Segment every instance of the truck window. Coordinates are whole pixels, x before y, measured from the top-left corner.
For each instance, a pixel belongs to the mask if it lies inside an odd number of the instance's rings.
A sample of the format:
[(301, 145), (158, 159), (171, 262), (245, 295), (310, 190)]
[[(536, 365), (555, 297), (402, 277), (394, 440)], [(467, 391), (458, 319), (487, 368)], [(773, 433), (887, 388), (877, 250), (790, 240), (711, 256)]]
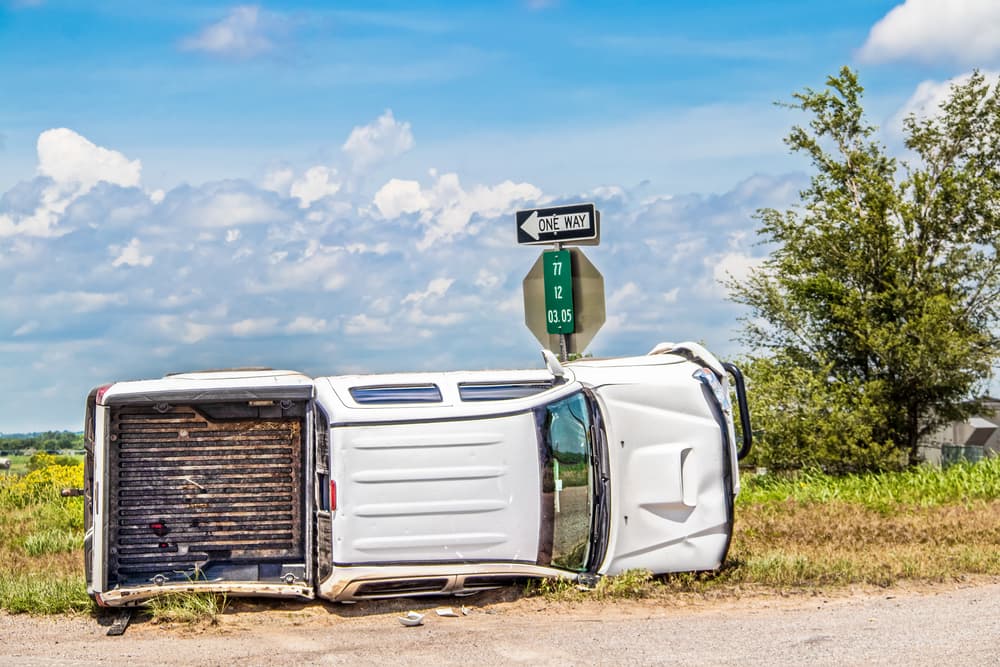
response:
[(586, 568), (591, 534), (593, 486), (591, 459), (592, 450), (589, 406), (583, 393), (579, 393), (547, 406), (544, 429), (549, 456), (543, 467), (543, 503), (551, 497), (553, 525), (552, 565), (580, 572)]

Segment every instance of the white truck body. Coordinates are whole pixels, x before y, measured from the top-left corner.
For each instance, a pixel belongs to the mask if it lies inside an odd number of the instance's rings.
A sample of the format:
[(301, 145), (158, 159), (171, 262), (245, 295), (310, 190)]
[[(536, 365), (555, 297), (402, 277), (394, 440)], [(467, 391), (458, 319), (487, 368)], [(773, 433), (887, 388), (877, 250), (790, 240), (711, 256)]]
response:
[(88, 469), (88, 587), (102, 605), (129, 605), (176, 589), (344, 600), (394, 596), (472, 592), (526, 577), (575, 577), (614, 574), (637, 567), (659, 573), (717, 568), (725, 558), (732, 532), (733, 501), (738, 491), (737, 449), (724, 367), (698, 345), (657, 347), (654, 354), (619, 359), (585, 360), (539, 370), (338, 376), (313, 379), (289, 372), (196, 373), (149, 381), (117, 383), (92, 393), (87, 424), (92, 461)]

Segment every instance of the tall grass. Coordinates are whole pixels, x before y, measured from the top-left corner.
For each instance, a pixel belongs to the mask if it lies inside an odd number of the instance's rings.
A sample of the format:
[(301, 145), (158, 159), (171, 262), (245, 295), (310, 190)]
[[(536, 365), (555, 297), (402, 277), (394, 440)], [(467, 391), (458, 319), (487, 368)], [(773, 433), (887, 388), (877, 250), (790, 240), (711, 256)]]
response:
[(0, 594), (0, 608), (9, 612), (45, 614), (92, 609), (92, 603), (86, 594), (82, 569), (83, 557), (83, 499), (79, 497), (62, 498), (59, 491), (64, 487), (79, 488), (83, 483), (83, 466), (50, 465), (22, 476), (6, 475), (0, 477)]
[(792, 475), (752, 475), (745, 477), (739, 502), (742, 506), (791, 500), (801, 503), (825, 503), (837, 501), (860, 505), (879, 511), (892, 511), (905, 507), (928, 507), (1000, 499), (1000, 457), (983, 460), (978, 463), (960, 463), (943, 470), (929, 466), (922, 466), (909, 471), (851, 475), (835, 477), (816, 471), (807, 471)]
[(1000, 576), (1000, 458), (973, 464), (958, 464), (945, 470), (923, 467), (906, 472), (835, 477), (812, 471), (790, 476), (746, 476), (736, 512), (736, 522), (729, 557), (718, 572), (678, 573), (652, 580), (635, 571), (604, 579), (594, 591), (582, 592), (570, 582), (533, 584), (528, 592), (555, 599), (655, 597), (664, 598), (678, 592), (736, 596), (749, 589), (810, 590), (858, 585), (889, 586), (901, 581), (946, 582), (974, 575)]
[(18, 571), (0, 573), (0, 608), (12, 613), (51, 614), (88, 611), (92, 609), (92, 602), (85, 592), (83, 573), (72, 574), (18, 570)]

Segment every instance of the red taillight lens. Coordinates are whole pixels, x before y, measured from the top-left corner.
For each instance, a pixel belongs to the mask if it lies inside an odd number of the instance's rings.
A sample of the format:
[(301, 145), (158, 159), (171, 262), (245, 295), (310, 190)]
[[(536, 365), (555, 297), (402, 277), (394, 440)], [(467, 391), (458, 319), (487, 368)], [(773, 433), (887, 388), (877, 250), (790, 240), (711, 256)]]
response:
[(103, 398), (107, 391), (114, 385), (109, 384), (98, 388), (96, 392), (95, 400), (98, 405), (103, 405)]
[(337, 490), (336, 481), (331, 479), (330, 482), (330, 511), (336, 511), (337, 507)]

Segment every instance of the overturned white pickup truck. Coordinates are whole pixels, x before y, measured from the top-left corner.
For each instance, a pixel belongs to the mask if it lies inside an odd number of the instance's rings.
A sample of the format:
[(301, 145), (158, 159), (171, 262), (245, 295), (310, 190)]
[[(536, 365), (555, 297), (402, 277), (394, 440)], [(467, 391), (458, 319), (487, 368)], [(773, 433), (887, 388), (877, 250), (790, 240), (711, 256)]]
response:
[[(750, 448), (750, 428), (741, 374), (694, 343), (660, 345), (646, 356), (560, 363), (547, 351), (545, 369), (325, 377), (314, 379), (288, 371), (254, 370), (203, 372), (102, 386), (89, 394), (86, 421), (86, 569), (88, 592), (103, 606), (131, 606), (163, 593), (193, 591), (338, 600), (476, 592), (528, 577), (591, 578), (640, 567), (656, 573), (715, 569), (723, 562), (732, 536), (734, 499), (739, 490), (737, 458)], [(733, 375), (740, 411), (740, 443), (736, 443), (728, 376)]]

